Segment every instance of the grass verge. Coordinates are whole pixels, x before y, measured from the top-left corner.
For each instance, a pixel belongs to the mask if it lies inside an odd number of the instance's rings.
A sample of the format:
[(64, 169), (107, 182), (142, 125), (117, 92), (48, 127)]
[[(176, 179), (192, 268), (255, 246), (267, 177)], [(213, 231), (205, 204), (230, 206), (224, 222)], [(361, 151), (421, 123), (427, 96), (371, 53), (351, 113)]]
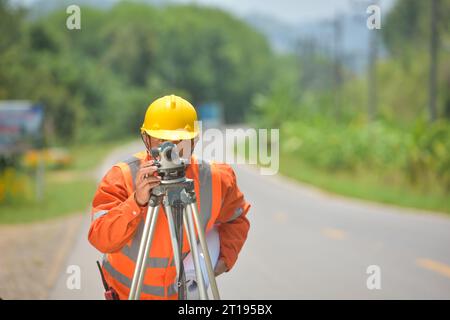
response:
[(44, 196), (41, 201), (31, 200), (16, 201), (13, 203), (0, 205), (0, 224), (5, 224), (26, 223), (48, 219), (83, 211), (90, 205), (96, 188), (96, 182), (93, 173), (95, 169), (103, 160), (106, 155), (113, 149), (130, 141), (130, 139), (108, 143), (80, 145), (70, 147), (69, 152), (74, 161), (67, 169), (53, 170), (48, 170), (45, 175)]
[(299, 181), (313, 185), (330, 192), (351, 197), (383, 203), (428, 210), (450, 213), (450, 203), (448, 195), (433, 191), (427, 192), (415, 189), (405, 184), (397, 184), (386, 182), (380, 177), (374, 175), (369, 172), (355, 174), (349, 173), (335, 173), (335, 174), (318, 169), (306, 164), (299, 159), (288, 154), (283, 154), (280, 158), (280, 173)]
[[(327, 192), (360, 199), (403, 207), (435, 211), (450, 214), (450, 206), (449, 195), (436, 188), (418, 189), (403, 181), (397, 177), (382, 177), (368, 171), (362, 172), (331, 172), (322, 170), (307, 163), (300, 158), (288, 153), (284, 152), (280, 154), (279, 173), (295, 180), (315, 186)], [(248, 144), (245, 142), (245, 154), (240, 154), (248, 159)], [(235, 148), (235, 152), (238, 152), (238, 148)]]

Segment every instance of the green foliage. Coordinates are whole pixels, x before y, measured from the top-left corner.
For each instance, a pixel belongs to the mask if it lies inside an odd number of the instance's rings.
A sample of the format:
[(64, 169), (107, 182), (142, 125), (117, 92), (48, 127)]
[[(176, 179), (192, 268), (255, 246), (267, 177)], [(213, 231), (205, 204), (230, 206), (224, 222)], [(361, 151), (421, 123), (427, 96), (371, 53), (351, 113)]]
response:
[(296, 156), (289, 154), (283, 154), (280, 160), (280, 172), (300, 181), (312, 184), (319, 187), (324, 190), (351, 197), (396, 205), (450, 213), (450, 203), (448, 200), (448, 194), (433, 190), (417, 190), (406, 184), (396, 183), (394, 176), (382, 176), (369, 170), (356, 174), (353, 172), (342, 172), (331, 174), (330, 172), (305, 163)]
[[(0, 1), (0, 99), (29, 99), (43, 102), (46, 107), (46, 131), (49, 142), (88, 141), (117, 138), (130, 133), (137, 133), (147, 106), (156, 97), (171, 93), (185, 96), (195, 104), (215, 100), (224, 104), (226, 121), (241, 121), (245, 115), (258, 127), (281, 128), (281, 152), (293, 164), (295, 160), (330, 175), (380, 176), (384, 184), (413, 187), (420, 191), (448, 194), (450, 187), (450, 125), (447, 119), (430, 125), (426, 121), (430, 28), (430, 3), (422, 0), (399, 0), (383, 24), (383, 40), (391, 56), (377, 65), (378, 107), (376, 120), (369, 123), (367, 116), (367, 86), (365, 77), (352, 75), (342, 69), (343, 80), (340, 88), (334, 88), (332, 60), (319, 54), (311, 54), (300, 61), (296, 56), (274, 56), (264, 37), (239, 20), (220, 10), (192, 5), (174, 5), (157, 7), (131, 2), (120, 2), (107, 11), (82, 7), (82, 30), (67, 30), (65, 26), (66, 12), (59, 11), (34, 21), (25, 21), (23, 10), (10, 8), (5, 0)], [(439, 26), (440, 43), (438, 77), (439, 94), (437, 99), (440, 117), (450, 119), (450, 61), (447, 48), (450, 40), (450, 0), (441, 0)], [(339, 110), (335, 101), (339, 98)]]
[[(415, 0), (398, 0), (389, 15), (387, 16), (382, 28), (384, 41), (389, 50), (396, 55), (400, 56), (404, 59), (407, 58), (414, 58), (414, 53), (428, 48), (428, 41), (430, 33), (431, 1)], [(444, 43), (450, 39), (450, 0), (439, 0), (439, 17), (438, 30), (442, 35)]]
[(10, 204), (8, 205), (15, 204), (25, 201), (23, 199), (27, 200), (32, 199), (33, 194), (32, 181), (29, 177), (22, 172), (11, 167), (9, 167), (0, 171), (0, 205)]
[[(408, 176), (413, 183), (421, 184), (425, 181), (437, 181), (441, 184), (445, 191), (450, 192), (450, 124), (445, 121), (439, 121), (431, 126), (427, 126), (422, 123), (418, 122), (415, 127), (410, 138), (405, 161), (403, 169), (408, 173)], [(429, 187), (429, 184), (424, 185)]]
[(321, 118), (317, 118), (306, 121), (286, 122), (280, 134), (282, 152), (296, 156), (309, 164), (330, 172), (349, 171), (347, 172), (370, 171), (383, 176), (394, 175), (403, 180), (407, 179), (411, 184), (423, 189), (432, 188), (450, 191), (450, 125), (446, 122), (440, 122), (429, 126), (420, 121), (413, 127), (408, 130), (403, 130), (395, 126), (391, 126), (381, 121), (372, 123), (368, 125), (358, 121), (345, 125)]
[[(269, 90), (257, 96), (253, 103), (254, 116), (250, 119), (256, 126), (266, 128), (280, 128), (281, 172), (333, 191), (363, 198), (448, 211), (450, 206), (444, 201), (450, 192), (450, 118), (444, 118), (450, 111), (450, 57), (443, 47), (439, 52), (438, 95), (437, 102), (442, 120), (429, 124), (427, 111), (429, 70), (429, 54), (430, 2), (418, 0), (399, 0), (383, 26), (383, 33), (387, 47), (392, 55), (377, 64), (377, 119), (370, 121), (367, 116), (368, 92), (366, 76), (353, 76), (346, 74), (345, 81), (336, 93), (333, 83), (322, 78), (332, 75), (332, 64), (318, 55), (310, 55), (297, 60), (292, 57), (277, 58), (279, 70), (275, 73)], [(439, 26), (441, 43), (445, 44), (450, 38), (449, 17), (450, 1), (442, 0)], [(340, 102), (338, 111), (335, 99), (338, 93)], [(353, 190), (362, 186), (366, 190)], [(383, 187), (390, 191), (383, 191)]]
[[(409, 117), (412, 112), (417, 115), (418, 109), (422, 110), (427, 104), (426, 97), (429, 73), (431, 28), (431, 1), (413, 0), (398, 0), (383, 25), (382, 32), (384, 43), (395, 60), (395, 64), (391, 63), (383, 69), (384, 76), (394, 76), (398, 81), (387, 80), (391, 86), (390, 90), (395, 92), (398, 88), (402, 93), (406, 92), (400, 88), (400, 83), (406, 85), (408, 90), (412, 90), (403, 101), (401, 96), (394, 105), (398, 107), (400, 99), (404, 106), (411, 106), (411, 112), (405, 112)], [(450, 0), (439, 0), (436, 21), (437, 27), (438, 55), (437, 59), (438, 67), (438, 83), (439, 87), (438, 104), (438, 115), (450, 119), (450, 70)]]
[(21, 11), (14, 12), (3, 0), (0, 4), (0, 14), (15, 23), (0, 23), (1, 35), (13, 33), (15, 41), (1, 40), (8, 49), (0, 53), (0, 99), (28, 99), (42, 102), (46, 106), (47, 138), (51, 141), (76, 141), (112, 138), (132, 133), (137, 134), (147, 105), (160, 95), (171, 93), (183, 94), (196, 105), (206, 101), (216, 100), (225, 106), (225, 116), (227, 121), (240, 121), (247, 111), (254, 95), (268, 86), (271, 69), (272, 54), (265, 38), (241, 21), (218, 9), (197, 7), (193, 5), (158, 7), (130, 2), (121, 2), (106, 11), (82, 7), (82, 30), (68, 30), (65, 26), (67, 14), (61, 10), (33, 21), (23, 21)]
[[(116, 140), (98, 144), (92, 144), (74, 145), (69, 148), (68, 152), (73, 160), (68, 168), (56, 170), (45, 170), (43, 199), (39, 201), (35, 199), (35, 189), (34, 170), (26, 172), (23, 168), (14, 168), (10, 167), (0, 171), (0, 223), (25, 223), (43, 220), (78, 212), (85, 211), (91, 201), (96, 188), (95, 170), (106, 155), (119, 146), (130, 140)], [(12, 165), (9, 163), (0, 163), (0, 167), (4, 165)]]
[(68, 181), (61, 183), (56, 183), (49, 181), (45, 190), (45, 197), (44, 201), (38, 203), (34, 201), (23, 201), (23, 197), (16, 203), (9, 205), (8, 204), (0, 206), (0, 223), (12, 224), (15, 223), (25, 223), (43, 220), (84, 211), (88, 206), (96, 189), (96, 185), (94, 181), (89, 179), (75, 179), (77, 180)]

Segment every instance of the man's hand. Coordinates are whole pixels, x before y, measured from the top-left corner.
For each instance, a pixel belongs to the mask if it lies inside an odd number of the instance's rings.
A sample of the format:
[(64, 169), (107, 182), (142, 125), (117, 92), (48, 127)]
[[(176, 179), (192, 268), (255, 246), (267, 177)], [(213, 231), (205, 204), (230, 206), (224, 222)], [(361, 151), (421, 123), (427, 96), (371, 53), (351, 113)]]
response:
[(157, 169), (157, 167), (153, 165), (153, 161), (148, 161), (143, 163), (140, 168), (136, 176), (135, 184), (136, 188), (135, 193), (135, 199), (138, 205), (142, 207), (147, 205), (150, 198), (150, 193), (151, 189), (160, 184), (161, 177), (157, 176), (153, 176)]
[(215, 267), (214, 272), (216, 277), (223, 273), (227, 271), (227, 267), (223, 259), (219, 259)]

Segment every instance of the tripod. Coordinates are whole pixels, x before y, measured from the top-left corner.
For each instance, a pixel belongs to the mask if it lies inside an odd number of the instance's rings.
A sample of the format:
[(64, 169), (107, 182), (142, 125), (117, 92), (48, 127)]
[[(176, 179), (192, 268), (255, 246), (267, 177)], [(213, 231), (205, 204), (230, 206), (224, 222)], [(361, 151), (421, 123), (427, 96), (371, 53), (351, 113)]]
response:
[(184, 267), (182, 259), (183, 229), (183, 225), (186, 230), (187, 239), (192, 252), (193, 259), (197, 283), (201, 300), (208, 300), (208, 295), (200, 263), (200, 256), (197, 245), (195, 230), (195, 225), (197, 230), (200, 244), (205, 262), (208, 277), (214, 299), (219, 300), (220, 298), (211, 260), (207, 245), (204, 231), (200, 222), (197, 206), (193, 180), (184, 177), (169, 181), (162, 181), (160, 185), (152, 189), (145, 223), (129, 295), (129, 300), (138, 300), (140, 296), (146, 268), (146, 263), (153, 239), (160, 206), (163, 205), (167, 217), (174, 257), (177, 275), (178, 300), (186, 300), (186, 287)]

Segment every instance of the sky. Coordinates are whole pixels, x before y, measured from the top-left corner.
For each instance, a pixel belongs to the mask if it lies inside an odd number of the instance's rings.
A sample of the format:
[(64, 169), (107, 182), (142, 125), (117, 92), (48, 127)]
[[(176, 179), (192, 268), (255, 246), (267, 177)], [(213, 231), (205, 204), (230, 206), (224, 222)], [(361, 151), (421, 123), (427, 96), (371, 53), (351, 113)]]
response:
[[(336, 13), (353, 12), (359, 12), (363, 15), (368, 5), (376, 2), (376, 0), (369, 1), (367, 0), (269, 0), (178, 0), (175, 2), (204, 4), (216, 6), (226, 9), (240, 16), (254, 13), (258, 13), (277, 18), (278, 20), (293, 24), (321, 19), (332, 18)], [(396, 0), (379, 0), (381, 5), (382, 9), (389, 9)]]
[[(190, 3), (203, 4), (211, 6), (216, 6), (231, 12), (239, 16), (245, 16), (253, 14), (260, 14), (268, 16), (289, 24), (296, 24), (333, 17), (337, 13), (353, 12), (355, 13), (364, 14), (368, 5), (380, 1), (382, 8), (382, 13), (384, 9), (389, 9), (396, 0), (170, 0), (171, 2), (180, 3)], [(38, 0), (17, 0), (14, 2), (19, 2), (27, 4), (32, 4)], [(158, 0), (155, 2), (163, 2), (163, 0)], [(73, 5), (78, 2), (74, 0)]]

